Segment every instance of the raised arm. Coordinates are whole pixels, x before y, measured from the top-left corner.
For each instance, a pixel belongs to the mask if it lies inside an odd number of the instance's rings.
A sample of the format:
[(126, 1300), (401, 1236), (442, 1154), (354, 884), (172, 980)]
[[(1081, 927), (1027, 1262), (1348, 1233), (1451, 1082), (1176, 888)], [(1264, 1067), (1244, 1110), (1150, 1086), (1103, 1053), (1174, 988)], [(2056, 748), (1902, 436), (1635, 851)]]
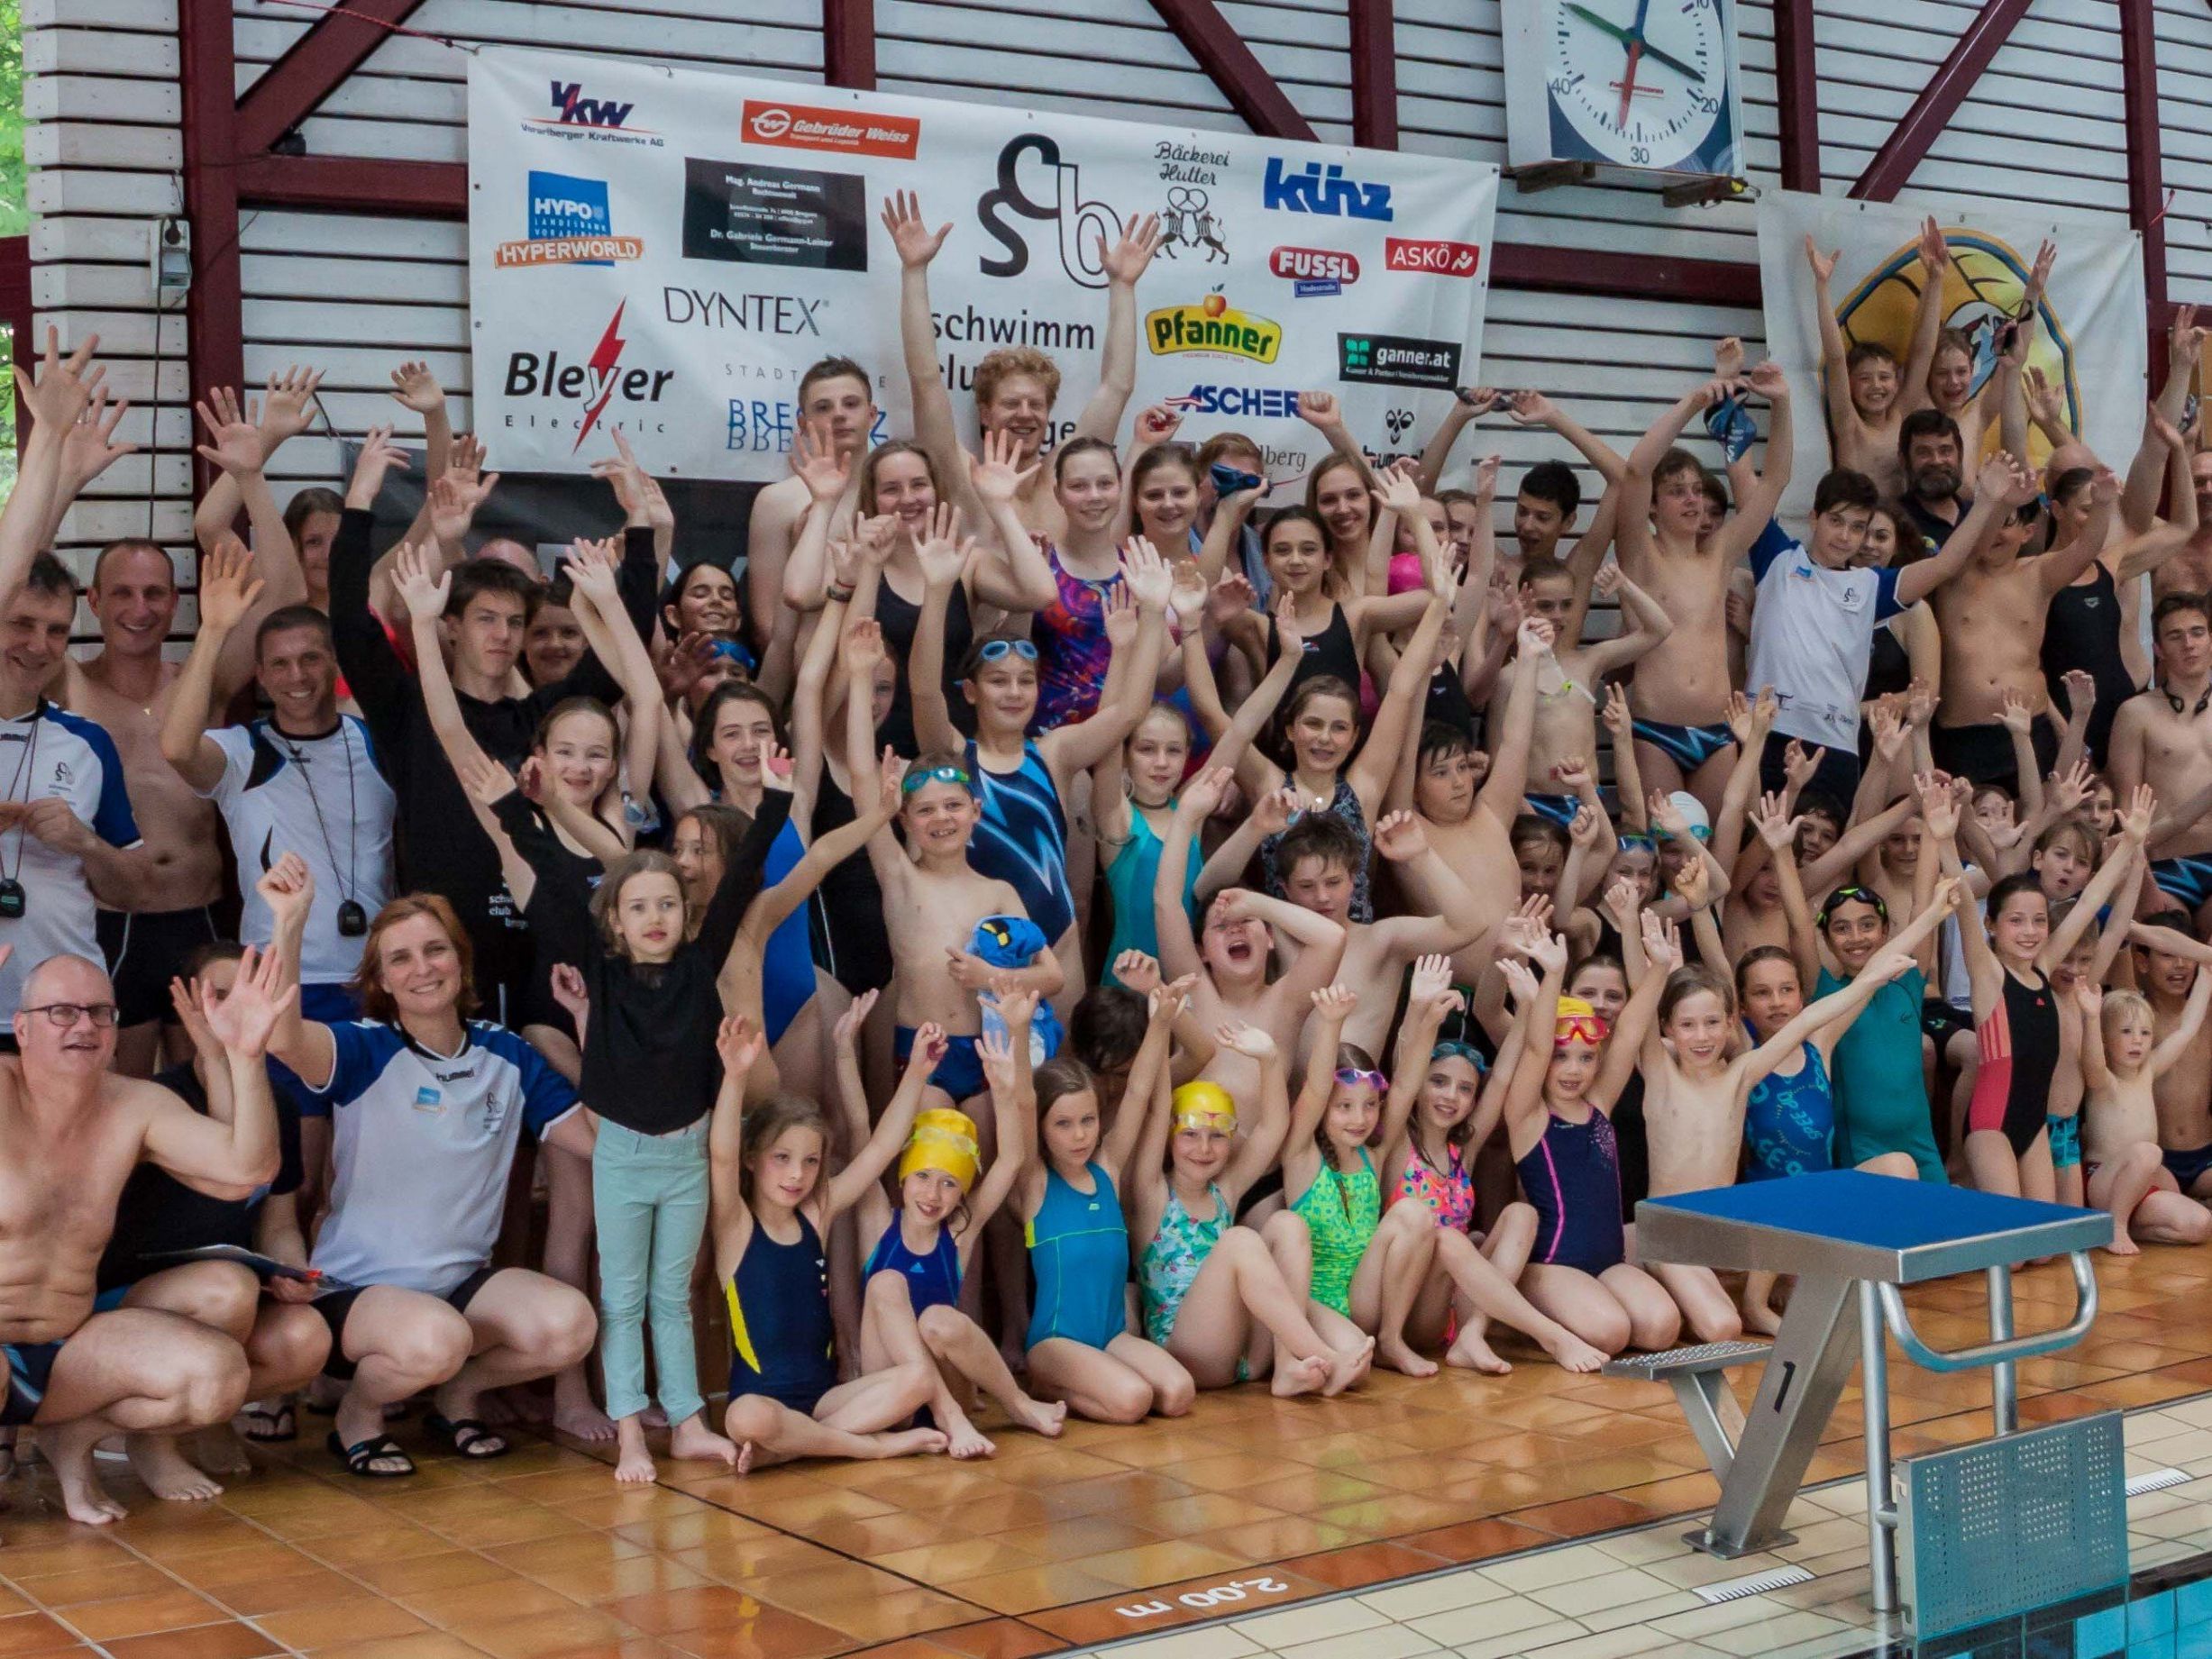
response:
[(2123, 850), (2107, 857), (2071, 909), (2053, 929), (2037, 960), (2044, 968), (2062, 961), (2074, 948), (2114, 892), (2122, 879), (2134, 873), (2134, 862), (2146, 843), (2155, 809), (2155, 796), (2149, 785), (2140, 786), (2124, 805), (2118, 819)]
[(1924, 221), (1920, 240), (1922, 284), (1915, 309), (1913, 334), (1897, 406), (1900, 415), (1931, 405), (1926, 382), (1943, 326), (1945, 313), (1944, 288), (1951, 260), (1944, 235), (1937, 221), (1932, 215)]
[(1837, 318), (1830, 287), (1841, 251), (1823, 255), (1809, 232), (1803, 243), (1813, 279), (1815, 318), (1822, 343), (1821, 370), (1825, 404), (1831, 427), (1834, 434), (1862, 436), (1865, 430), (1851, 396), (1847, 343)]
[(1122, 563), (1124, 581), (1105, 597), (1105, 620), (1112, 656), (1120, 658), (1127, 647), (1131, 661), (1125, 672), (1110, 673), (1101, 702), (1086, 718), (1047, 734), (1038, 744), (1056, 770), (1068, 773), (1087, 770), (1107, 753), (1120, 747), (1152, 705), (1154, 685), (1165, 645), (1165, 614), (1174, 579), (1170, 569), (1148, 541), (1137, 536), (1125, 546)]
[(1499, 406), (1503, 395), (1491, 387), (1461, 387), (1421, 453), (1417, 481), (1423, 494), (1435, 494), (1452, 451), (1463, 432), (1482, 415)]
[(902, 190), (887, 198), (881, 217), (900, 260), (900, 329), (904, 360), (909, 383), (916, 440), (924, 448), (947, 488), (965, 492), (966, 470), (953, 408), (937, 353), (936, 328), (928, 290), (928, 269), (952, 228), (949, 221), (932, 232), (923, 222), (916, 194)]
[(622, 779), (626, 790), (639, 801), (648, 801), (657, 758), (663, 709), (657, 679), (644, 640), (639, 636), (617, 589), (617, 543), (611, 540), (596, 543), (580, 540), (572, 543), (567, 568), (576, 599), (575, 612), (590, 649), (609, 670), (621, 689), (628, 718), (624, 742)]
[(202, 1017), (224, 1047), (233, 1103), (229, 1123), (189, 1110), (165, 1090), (152, 1089), (163, 1104), (147, 1120), (143, 1150), (151, 1160), (182, 1180), (253, 1186), (273, 1180), (281, 1165), (277, 1116), (264, 1059), (279, 1017), (298, 998), (297, 976), (272, 955), (247, 946), (230, 992), (218, 1000), (210, 986), (201, 986)]
[(872, 1134), (836, 1175), (822, 1185), (822, 1221), (824, 1227), (882, 1179), (906, 1144), (931, 1071), (942, 1058), (947, 1045), (944, 1032), (933, 1023), (918, 1028), (908, 1062), (898, 1086)]
[(14, 487), (0, 516), (0, 602), (14, 592), (27, 575), (32, 561), (49, 542), (49, 519), (58, 520), (68, 506), (61, 488), (64, 444), (105, 377), (105, 366), (91, 363), (98, 336), (90, 336), (66, 360), (60, 358), (55, 329), (48, 326), (42, 363), (35, 379), (20, 367), (14, 370), (18, 398), (32, 416), (32, 424), (20, 460)]
[(1186, 783), (1176, 802), (1169, 831), (1162, 848), (1153, 891), (1154, 916), (1163, 971), (1176, 978), (1201, 971), (1202, 962), (1184, 899), (1192, 843), (1200, 828), (1218, 807), (1230, 779), (1225, 769), (1209, 768)]
[(1100, 385), (1076, 421), (1074, 435), (1092, 436), (1111, 444), (1135, 387), (1138, 323), (1135, 288), (1161, 242), (1157, 214), (1147, 214), (1140, 220), (1133, 215), (1124, 223), (1118, 242), (1109, 249), (1101, 233), (1097, 242), (1099, 260), (1108, 278), (1108, 320), (1102, 346)]
[(1289, 1115), (1285, 1060), (1272, 1038), (1254, 1025), (1224, 1026), (1220, 1035), (1222, 1043), (1257, 1062), (1260, 1069), (1259, 1099), (1255, 1112), (1239, 1114), (1241, 1135), (1220, 1181), (1233, 1205), (1275, 1163), (1284, 1148)]
[(212, 791), (222, 778), (226, 764), (223, 749), (206, 734), (215, 701), (215, 666), (232, 633), (252, 608), (263, 584), (250, 575), (251, 557), (234, 537), (224, 537), (202, 561), (198, 596), (199, 629), (172, 690), (159, 737), (163, 756), (197, 792)]
[(925, 589), (907, 666), (907, 676), (917, 740), (921, 752), (961, 749), (964, 741), (951, 717), (944, 686), (945, 634), (951, 593), (957, 585), (973, 551), (973, 541), (957, 542), (956, 510), (941, 505), (936, 514), (931, 534), (917, 542), (916, 552), (923, 569)]
[(1333, 983), (1312, 993), (1311, 1044), (1302, 1088), (1292, 1106), (1281, 1151), (1285, 1203), (1294, 1205), (1321, 1172), (1322, 1154), (1314, 1139), (1333, 1090), (1337, 1056), (1344, 1025), (1359, 1001), (1356, 991)]
[[(252, 533), (252, 569), (258, 577), (259, 606), (251, 619), (307, 598), (307, 590), (289, 534), (264, 475), (264, 444), (261, 428), (246, 421), (234, 393), (218, 387), (194, 407), (210, 439), (195, 451), (215, 465), (242, 497)], [(215, 699), (225, 702), (252, 677), (254, 649), (253, 630), (247, 625), (234, 628), (215, 664), (212, 688)]]
[(1033, 612), (1049, 607), (1057, 598), (1057, 584), (1040, 545), (1022, 524), (1015, 505), (1018, 493), (1045, 463), (1037, 460), (1026, 469), (1016, 469), (1017, 444), (1008, 433), (983, 433), (982, 458), (963, 453), (973, 493), (995, 532), (998, 553), (971, 561), (974, 594), (988, 603), (1009, 612)]
[(2191, 986), (2190, 993), (2174, 1029), (2154, 1047), (2149, 1060), (2149, 1069), (2154, 1079), (2178, 1062), (2204, 1025), (2208, 1007), (2212, 1007), (2212, 970), (2200, 968)]

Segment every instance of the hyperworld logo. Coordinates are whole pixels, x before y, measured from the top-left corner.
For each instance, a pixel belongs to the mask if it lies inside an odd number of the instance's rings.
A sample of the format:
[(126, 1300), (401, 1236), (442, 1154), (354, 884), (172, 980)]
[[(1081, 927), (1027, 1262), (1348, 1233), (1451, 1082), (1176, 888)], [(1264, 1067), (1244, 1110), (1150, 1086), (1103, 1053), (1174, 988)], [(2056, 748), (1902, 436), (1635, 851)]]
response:
[(570, 264), (606, 265), (642, 258), (643, 245), (640, 238), (613, 235), (607, 181), (535, 169), (529, 173), (526, 197), (526, 235), (525, 240), (503, 242), (495, 249), (494, 266), (503, 268)]

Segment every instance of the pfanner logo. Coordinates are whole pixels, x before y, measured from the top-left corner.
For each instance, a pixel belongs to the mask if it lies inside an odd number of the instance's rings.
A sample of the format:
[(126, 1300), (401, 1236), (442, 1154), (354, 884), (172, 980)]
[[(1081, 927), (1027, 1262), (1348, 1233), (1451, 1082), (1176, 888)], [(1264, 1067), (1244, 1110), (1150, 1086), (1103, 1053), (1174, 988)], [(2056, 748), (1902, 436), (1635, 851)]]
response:
[(1205, 353), (1239, 358), (1260, 363), (1274, 363), (1282, 342), (1282, 328), (1275, 321), (1231, 309), (1220, 291), (1207, 295), (1201, 303), (1166, 307), (1149, 313), (1145, 319), (1149, 348), (1154, 355)]
[(1346, 178), (1341, 165), (1308, 162), (1295, 172), (1287, 171), (1282, 158), (1268, 158), (1263, 187), (1263, 205), (1268, 209), (1384, 222), (1392, 221), (1391, 187)]
[[(641, 415), (645, 407), (661, 403), (674, 370), (620, 366), (626, 342), (621, 331), (626, 301), (617, 307), (586, 363), (564, 362), (555, 351), (511, 352), (504, 382), (504, 395), (508, 400), (545, 399), (580, 405), (573, 453), (601, 421), (612, 403), (635, 407)], [(618, 410), (615, 425), (621, 425), (626, 410)]]
[(605, 266), (642, 258), (643, 245), (639, 238), (615, 236), (612, 232), (608, 185), (604, 180), (534, 170), (529, 173), (526, 198), (526, 238), (498, 244), (495, 250), (495, 267), (504, 268), (573, 264)]
[(608, 129), (626, 129), (635, 104), (584, 97), (581, 81), (566, 83), (556, 80), (550, 83), (550, 101), (555, 112), (548, 124)]

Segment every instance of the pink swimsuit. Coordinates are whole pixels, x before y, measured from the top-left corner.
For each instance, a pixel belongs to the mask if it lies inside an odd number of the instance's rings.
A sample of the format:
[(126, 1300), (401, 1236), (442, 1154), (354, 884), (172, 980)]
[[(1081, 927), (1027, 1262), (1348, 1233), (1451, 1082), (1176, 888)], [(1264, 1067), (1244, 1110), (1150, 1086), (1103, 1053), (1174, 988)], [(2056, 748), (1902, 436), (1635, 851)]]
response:
[(1392, 1201), (1415, 1198), (1430, 1208), (1438, 1225), (1464, 1232), (1468, 1228), (1475, 1216), (1475, 1198), (1472, 1179), (1457, 1148), (1448, 1148), (1449, 1164), (1447, 1171), (1438, 1172), (1424, 1159), (1416, 1142), (1409, 1147), (1409, 1156)]

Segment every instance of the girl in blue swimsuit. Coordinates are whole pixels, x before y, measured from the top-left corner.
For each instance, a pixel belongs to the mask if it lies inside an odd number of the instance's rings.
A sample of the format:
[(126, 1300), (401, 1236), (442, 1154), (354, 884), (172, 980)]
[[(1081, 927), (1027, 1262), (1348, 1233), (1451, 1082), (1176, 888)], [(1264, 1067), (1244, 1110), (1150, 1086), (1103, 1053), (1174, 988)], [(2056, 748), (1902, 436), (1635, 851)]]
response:
[(968, 740), (955, 725), (941, 688), (946, 606), (974, 550), (946, 536), (932, 538), (917, 547), (928, 585), (909, 666), (918, 738), (923, 751), (962, 752), (983, 812), (968, 850), (973, 868), (1012, 886), (1061, 961), (1067, 978), (1054, 1004), (1063, 1021), (1085, 987), (1075, 900), (1068, 872), (1067, 793), (1076, 774), (1095, 765), (1125, 740), (1148, 707), (1164, 649), (1172, 575), (1149, 542), (1133, 539), (1125, 549), (1124, 581), (1107, 597), (1103, 626), (1114, 652), (1098, 707), (1091, 716), (1030, 737), (1038, 706), (1040, 659), (1027, 636), (994, 632), (969, 646), (958, 679), (975, 716), (976, 737)]
[[(1521, 1046), (1502, 1110), (1524, 1196), (1538, 1213), (1538, 1236), (1519, 1287), (1532, 1305), (1609, 1356), (1632, 1345), (1658, 1350), (1671, 1345), (1679, 1329), (1680, 1313), (1662, 1286), (1627, 1259), (1617, 1153), (1609, 1115), (1632, 1073), (1665, 978), (1665, 970), (1644, 969), (1642, 952), (1631, 965), (1633, 990), (1611, 1034), (1588, 1003), (1559, 995), (1567, 963), (1566, 942), (1517, 916), (1501, 928), (1501, 948), (1525, 956), (1542, 972), (1541, 980), (1513, 955), (1499, 963), (1516, 1001)], [(1646, 949), (1667, 950), (1668, 934), (1648, 913), (1643, 917)]]
[(937, 1428), (900, 1429), (940, 1388), (935, 1367), (919, 1359), (877, 1369), (839, 1384), (832, 1345), (826, 1238), (838, 1216), (874, 1188), (907, 1138), (930, 1069), (945, 1046), (941, 1030), (926, 1025), (898, 1091), (844, 1171), (825, 1180), (831, 1126), (815, 1103), (783, 1094), (747, 1113), (745, 1099), (748, 1075), (766, 1051), (762, 1034), (746, 1018), (724, 1019), (717, 1044), (725, 1070), (709, 1130), (712, 1227), (717, 1269), (728, 1305), (733, 1352), (724, 1430), (740, 1446), (737, 1471), (801, 1456), (875, 1458), (946, 1450), (946, 1436)]
[(1154, 1086), (1166, 1072), (1169, 1030), (1180, 998), (1156, 988), (1149, 996), (1146, 1035), (1134, 1060), (1112, 1129), (1101, 1137), (1099, 1079), (1077, 1059), (1060, 1056), (1037, 1068), (1035, 1078), (1040, 1145), (1016, 1179), (1013, 1203), (1022, 1220), (1036, 1285), (1027, 1343), (1030, 1384), (1047, 1398), (1062, 1399), (1079, 1416), (1094, 1421), (1136, 1423), (1153, 1412), (1173, 1417), (1189, 1411), (1196, 1389), (1189, 1372), (1163, 1348), (1129, 1331), (1125, 1293), (1130, 1265), (1129, 1240), (1118, 1186), (1146, 1124)]
[[(990, 1220), (1002, 1205), (1026, 1161), (1024, 1135), (1033, 1092), (1029, 1078), (1029, 1025), (1037, 998), (1002, 982), (996, 994), (1007, 1033), (975, 1040), (992, 1100), (999, 1155), (983, 1173), (975, 1123), (959, 1109), (934, 1108), (919, 1114), (898, 1164), (899, 1207), (893, 1209), (878, 1182), (859, 1202), (860, 1237), (873, 1240), (865, 1265), (860, 1354), (864, 1368), (925, 1362), (936, 1381), (928, 1406), (955, 1459), (992, 1455), (996, 1447), (974, 1427), (959, 1401), (972, 1385), (984, 1390), (1019, 1425), (1048, 1436), (1059, 1435), (1067, 1407), (1037, 1400), (1022, 1391), (993, 1342), (957, 1305), (966, 1269)], [(857, 1060), (857, 1033), (873, 995), (860, 998), (836, 1032), (838, 1080), (845, 1115), (854, 1136), (866, 1134), (867, 1107)]]

